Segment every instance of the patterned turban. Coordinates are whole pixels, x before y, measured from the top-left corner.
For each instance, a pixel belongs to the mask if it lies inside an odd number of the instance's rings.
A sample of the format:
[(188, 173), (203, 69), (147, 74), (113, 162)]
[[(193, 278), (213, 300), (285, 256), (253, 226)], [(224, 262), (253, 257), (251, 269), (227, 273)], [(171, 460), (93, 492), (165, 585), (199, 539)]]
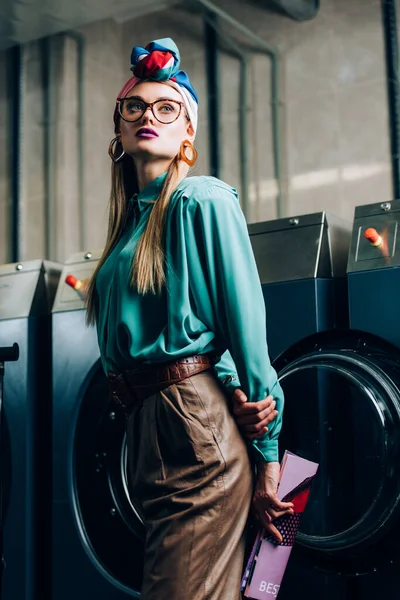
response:
[[(138, 83), (142, 81), (154, 81), (167, 84), (174, 88), (181, 94), (190, 120), (196, 133), (198, 117), (198, 98), (194, 89), (186, 73), (179, 69), (180, 63), (180, 54), (178, 48), (171, 38), (165, 38), (148, 43), (145, 48), (137, 46), (134, 47), (131, 54), (131, 69), (133, 76), (125, 84), (119, 93), (117, 98), (125, 98), (129, 91)], [(114, 112), (114, 118), (115, 130), (117, 130), (118, 116), (119, 116), (117, 105)]]

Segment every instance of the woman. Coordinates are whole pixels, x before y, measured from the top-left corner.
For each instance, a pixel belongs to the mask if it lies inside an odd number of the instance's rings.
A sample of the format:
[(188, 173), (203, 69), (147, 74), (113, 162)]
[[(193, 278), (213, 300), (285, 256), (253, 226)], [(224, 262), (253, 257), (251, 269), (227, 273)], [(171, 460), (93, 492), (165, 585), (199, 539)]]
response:
[[(270, 520), (292, 511), (291, 503), (280, 503), (276, 496), (279, 471), (277, 439), (282, 415), (282, 393), (267, 353), (263, 296), (245, 222), (235, 190), (212, 177), (187, 177), (189, 166), (193, 164), (197, 154), (193, 146), (197, 125), (197, 96), (185, 72), (179, 71), (179, 50), (170, 38), (132, 49), (131, 59), (133, 75), (119, 93), (114, 115), (116, 137), (110, 147), (113, 169), (108, 236), (105, 250), (88, 289), (88, 321), (96, 322), (103, 365), (109, 376), (114, 397), (122, 405), (127, 417), (128, 473), (130, 492), (143, 517), (146, 529), (145, 561), (142, 600), (238, 600), (243, 557), (245, 525), (253, 491), (252, 471), (247, 449), (228, 406), (228, 397), (236, 392), (238, 405), (243, 400), (260, 401), (272, 391), (278, 408), (261, 421), (274, 421), (267, 434), (247, 431), (258, 467), (253, 503), (261, 522), (280, 539)], [(242, 426), (249, 427), (252, 418), (239, 405)]]

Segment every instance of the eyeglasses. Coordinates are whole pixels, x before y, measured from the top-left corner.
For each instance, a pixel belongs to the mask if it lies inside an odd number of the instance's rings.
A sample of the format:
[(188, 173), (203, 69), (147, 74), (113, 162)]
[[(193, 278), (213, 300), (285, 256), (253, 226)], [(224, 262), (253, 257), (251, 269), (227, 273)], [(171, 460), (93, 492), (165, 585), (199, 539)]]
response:
[(169, 99), (160, 99), (151, 103), (147, 103), (137, 98), (131, 97), (125, 98), (117, 98), (117, 102), (119, 114), (125, 121), (132, 122), (138, 121), (144, 114), (148, 108), (150, 108), (156, 120), (164, 124), (168, 124), (172, 123), (178, 119), (181, 113), (182, 107), (185, 103)]

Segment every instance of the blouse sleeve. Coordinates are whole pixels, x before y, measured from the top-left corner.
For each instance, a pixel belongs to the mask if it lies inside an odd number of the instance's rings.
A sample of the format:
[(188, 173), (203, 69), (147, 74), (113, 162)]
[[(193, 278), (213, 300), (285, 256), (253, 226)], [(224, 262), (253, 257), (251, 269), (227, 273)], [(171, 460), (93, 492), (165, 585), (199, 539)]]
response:
[(203, 318), (208, 319), (207, 323), (215, 332), (218, 340), (227, 348), (236, 367), (241, 387), (250, 401), (255, 402), (265, 398), (270, 393), (276, 400), (277, 417), (269, 426), (269, 430), (264, 437), (252, 442), (257, 460), (278, 461), (278, 437), (281, 429), (284, 398), (282, 390), (270, 361), (267, 347), (265, 306), (258, 272), (245, 220), (235, 191), (221, 182), (212, 184), (187, 200), (186, 230), (188, 266), (192, 275), (195, 296), (205, 301), (200, 303), (206, 308)]
[(228, 392), (233, 393), (236, 388), (240, 387), (240, 383), (239, 378), (236, 367), (236, 366), (228, 349), (222, 355), (220, 360), (214, 366), (218, 378), (224, 386)]

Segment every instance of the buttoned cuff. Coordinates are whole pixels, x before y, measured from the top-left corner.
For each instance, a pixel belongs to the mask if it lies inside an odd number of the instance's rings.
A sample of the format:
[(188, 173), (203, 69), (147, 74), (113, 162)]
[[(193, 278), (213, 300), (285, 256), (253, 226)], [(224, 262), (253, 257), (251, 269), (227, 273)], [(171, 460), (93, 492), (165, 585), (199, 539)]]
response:
[(233, 394), (235, 390), (235, 389), (240, 388), (240, 382), (239, 382), (234, 374), (230, 374), (223, 379), (221, 383), (222, 383), (225, 388), (229, 393), (229, 394)]

